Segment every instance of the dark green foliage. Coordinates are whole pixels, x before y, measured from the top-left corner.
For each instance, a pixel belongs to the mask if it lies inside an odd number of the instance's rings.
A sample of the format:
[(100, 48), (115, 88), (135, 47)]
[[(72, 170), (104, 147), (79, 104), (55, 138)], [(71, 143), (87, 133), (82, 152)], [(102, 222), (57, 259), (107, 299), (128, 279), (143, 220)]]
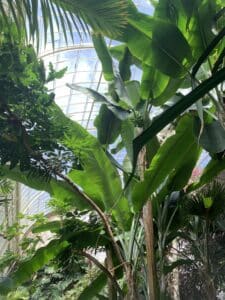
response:
[[(0, 98), (0, 124), (1, 130), (0, 137), (0, 159), (2, 166), (10, 162), (10, 168), (14, 168), (18, 164), (20, 167), (21, 171), (25, 171), (30, 170), (32, 166), (43, 168), (40, 161), (43, 155), (49, 157), (49, 164), (51, 164), (51, 159), (55, 161), (60, 156), (60, 152), (63, 151), (66, 159), (66, 149), (60, 145), (57, 140), (62, 136), (63, 128), (57, 124), (57, 120), (51, 117), (52, 113), (52, 106), (54, 99), (54, 94), (49, 92), (45, 86), (46, 82), (63, 76), (65, 70), (55, 72), (51, 65), (49, 76), (46, 81), (44, 67), (42, 62), (38, 60), (36, 55), (32, 46), (25, 46), (21, 43), (11, 41), (8, 30), (1, 32), (1, 38), (0, 47), (1, 53), (0, 76), (1, 93)], [(57, 160), (55, 166), (57, 168)], [(45, 172), (47, 167), (45, 165)]]
[(84, 289), (84, 290), (80, 295), (78, 299), (80, 300), (84, 300), (93, 298), (93, 295), (95, 295), (99, 293), (106, 284), (107, 282), (107, 278), (105, 274), (103, 273), (102, 273), (96, 277), (89, 286)]
[(67, 291), (74, 287), (79, 280), (85, 275), (86, 271), (85, 263), (83, 258), (76, 255), (71, 248), (67, 248), (58, 255), (55, 259), (42, 269), (38, 271), (33, 281), (29, 282), (25, 285), (30, 293), (30, 299), (34, 300), (45, 299), (49, 299), (53, 300), (64, 296)]
[(114, 114), (111, 110), (109, 110), (105, 104), (103, 104), (100, 109), (99, 114), (96, 118), (94, 124), (97, 129), (98, 137), (99, 142), (103, 145), (113, 144), (118, 136), (120, 132), (121, 122)]
[(175, 78), (180, 77), (185, 74), (188, 63), (191, 59), (191, 50), (189, 45), (182, 33), (177, 27), (170, 23), (161, 20), (155, 22), (153, 29), (152, 36), (153, 63), (155, 67), (165, 74)]
[[(193, 120), (190, 115), (186, 115), (180, 119), (176, 129), (176, 133), (165, 141), (158, 150), (153, 158), (149, 167), (145, 172), (143, 181), (137, 183), (134, 187), (132, 196), (132, 200), (135, 210), (139, 211), (147, 200), (151, 197), (151, 195), (162, 188), (162, 186), (168, 184), (168, 188), (178, 190), (183, 188), (191, 175), (191, 171), (197, 161), (199, 153), (199, 148), (195, 140), (193, 132)], [(174, 183), (176, 176), (179, 176), (179, 172), (182, 178), (178, 178)], [(186, 161), (186, 159), (190, 154), (190, 162)], [(187, 164), (185, 169), (181, 169), (185, 164), (185, 160)]]
[[(42, 277), (45, 275), (41, 270), (44, 266), (49, 264), (53, 261), (53, 266), (57, 265), (56, 271), (46, 278), (48, 284), (64, 280), (65, 290), (69, 284), (75, 284), (78, 279), (78, 272), (80, 275), (84, 274), (84, 269), (79, 262), (83, 252), (81, 251), (94, 248), (97, 250), (109, 244), (109, 241), (102, 227), (99, 223), (97, 218), (94, 218), (94, 215), (90, 215), (90, 219), (89, 222), (84, 222), (79, 219), (83, 214), (71, 213), (62, 221), (56, 221), (34, 226), (33, 233), (40, 233), (46, 231), (51, 231), (56, 234), (56, 238), (52, 240), (46, 245), (31, 253), (27, 252), (29, 254), (27, 258), (23, 258), (19, 263), (19, 259), (12, 275), (0, 281), (0, 286), (1, 294), (6, 294), (10, 291), (25, 283), (30, 284), (29, 281), (35, 274), (38, 270), (36, 283), (40, 286), (39, 276)], [(9, 255), (2, 260), (3, 265), (5, 261), (12, 262), (13, 258)], [(42, 286), (43, 290), (48, 286)], [(26, 242), (25, 238), (22, 242)], [(23, 250), (23, 245), (24, 243), (21, 244)], [(51, 286), (48, 287), (51, 291)]]
[(166, 126), (176, 118), (188, 108), (212, 89), (222, 82), (224, 81), (225, 75), (225, 67), (219, 71), (213, 76), (208, 79), (201, 84), (195, 89), (187, 95), (181, 98), (180, 101), (176, 103), (165, 111), (156, 119), (152, 123), (144, 132), (134, 139), (133, 143), (134, 155), (134, 160), (133, 162), (135, 167), (137, 160), (138, 155), (143, 146)]
[(11, 181), (6, 179), (0, 179), (0, 196), (6, 196), (10, 194), (11, 192), (12, 194), (13, 189), (13, 185)]
[(223, 127), (219, 121), (213, 120), (212, 122), (208, 123), (205, 124), (202, 133), (200, 133), (200, 128), (201, 126), (199, 118), (196, 118), (195, 123), (195, 129), (194, 127), (196, 138), (200, 137), (199, 138), (199, 142), (202, 147), (210, 153), (213, 154), (223, 152), (225, 149), (225, 131)]
[[(102, 105), (95, 122), (100, 143), (76, 123), (68, 119), (54, 104), (54, 95), (49, 94), (43, 84), (63, 75), (64, 71), (55, 72), (50, 64), (50, 74), (46, 77), (42, 63), (37, 60), (32, 48), (14, 43), (9, 39), (2, 42), (2, 49), (12, 48), (9, 56), (2, 52), (3, 69), (0, 73), (4, 87), (1, 101), (0, 120), (3, 131), (0, 147), (4, 150), (0, 155), (3, 159), (2, 176), (16, 179), (30, 186), (47, 191), (51, 194), (54, 207), (65, 214), (59, 221), (39, 224), (33, 228), (33, 234), (49, 231), (57, 237), (17, 265), (15, 271), (0, 285), (6, 292), (29, 280), (47, 263), (57, 265), (56, 269), (40, 271), (37, 286), (40, 293), (35, 295), (36, 299), (45, 292), (48, 297), (63, 297), (66, 289), (70, 289), (85, 270), (77, 268), (78, 257), (88, 251), (112, 248), (112, 241), (95, 212), (88, 221), (84, 221), (90, 210), (90, 200), (101, 209), (112, 230), (122, 256), (128, 261), (140, 291), (145, 291), (146, 279), (139, 279), (145, 265), (146, 250), (142, 228), (139, 223), (140, 213), (148, 198), (153, 201), (156, 261), (161, 284), (164, 275), (177, 267), (181, 268), (188, 264), (191, 269), (207, 275), (199, 280), (198, 286), (203, 287), (211, 273), (219, 281), (208, 262), (212, 263), (216, 273), (223, 268), (224, 221), (222, 217), (224, 190), (214, 186), (215, 191), (203, 189), (200, 194), (188, 196), (188, 200), (181, 199), (201, 151), (197, 141), (205, 148), (215, 140), (215, 132), (222, 133), (222, 143), (213, 143), (220, 146), (215, 152), (224, 150), (223, 141), (224, 134), (218, 123), (211, 132), (202, 117), (205, 103), (213, 98), (212, 106), (207, 110), (210, 115), (214, 114), (217, 100), (213, 89), (222, 94), (221, 84), (225, 77), (225, 70), (223, 66), (223, 39), (224, 31), (214, 17), (217, 9), (222, 7), (221, 1), (174, 1), (160, 0), (155, 4), (156, 8), (153, 18), (138, 12), (131, 0), (127, 1), (129, 16), (119, 33), (109, 31), (110, 22), (106, 24), (105, 32), (111, 37), (120, 40), (123, 44), (113, 48), (111, 52), (119, 62), (119, 76), (113, 65), (113, 60), (99, 31), (105, 16), (97, 23), (84, 12), (80, 16), (96, 30), (93, 40), (103, 68), (103, 74), (110, 84), (108, 95), (103, 95), (93, 90), (73, 84), (68, 86), (84, 93)], [(118, 141), (115, 152), (126, 149), (126, 155), (123, 167), (113, 163), (127, 174), (136, 167), (139, 152), (144, 148), (139, 162), (140, 172), (124, 192), (119, 175), (110, 158), (108, 145)], [(115, 3), (111, 1), (56, 1), (75, 13), (74, 5), (91, 4), (108, 16)], [(90, 298), (101, 291), (106, 282), (106, 274), (98, 273), (90, 285), (80, 294), (80, 299)], [(202, 186), (224, 168), (224, 161), (220, 165), (212, 159), (198, 183), (189, 186), (189, 190)], [(167, 259), (173, 246), (172, 241), (177, 239), (187, 246), (187, 257), (178, 257), (176, 261), (171, 263)], [(157, 136), (169, 124), (177, 132), (160, 145)], [(130, 80), (132, 64), (142, 68), (143, 74), (141, 82)], [(51, 25), (47, 1), (41, 1), (44, 26)], [(193, 121), (196, 114), (195, 103), (201, 122), (197, 129), (197, 139), (193, 133)], [(169, 108), (156, 117), (152, 117), (152, 106), (161, 106), (160, 109)], [(42, 182), (52, 170), (53, 176), (56, 169), (58, 177)], [(75, 207), (81, 209), (88, 209), (83, 216), (71, 210)], [(26, 238), (21, 245), (24, 251), (32, 239)], [(126, 263), (114, 260), (115, 271), (119, 265), (125, 267)], [(28, 19), (35, 28), (35, 14)], [(177, 90), (181, 87), (189, 89), (189, 93)], [(123, 278), (122, 285), (127, 273), (121, 268)], [(130, 285), (124, 286), (123, 292), (128, 292)], [(57, 8), (61, 21), (63, 17), (61, 10)], [(29, 3), (25, 12), (30, 10)], [(36, 3), (32, 1), (34, 11)], [(191, 106), (191, 112), (185, 112)], [(215, 29), (220, 33), (215, 36)], [(59, 176), (66, 173), (68, 177)], [(164, 289), (160, 295), (165, 295)], [(206, 246), (211, 247), (209, 252)]]
[(186, 199), (184, 200), (183, 205), (184, 209), (188, 214), (192, 215), (196, 215), (212, 221), (216, 218), (218, 218), (219, 215), (224, 213), (225, 208), (224, 203), (225, 205), (225, 187), (220, 184), (216, 182), (214, 182), (192, 194), (188, 195)]

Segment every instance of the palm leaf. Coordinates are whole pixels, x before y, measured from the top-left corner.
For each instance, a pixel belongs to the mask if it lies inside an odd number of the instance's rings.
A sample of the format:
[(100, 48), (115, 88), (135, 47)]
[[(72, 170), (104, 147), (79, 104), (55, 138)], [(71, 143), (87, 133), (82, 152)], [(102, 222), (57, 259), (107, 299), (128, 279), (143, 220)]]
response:
[[(8, 1), (0, 0), (0, 15), (6, 26), (10, 29), (10, 20), (16, 23), (19, 36), (21, 28), (25, 28), (27, 38), (31, 38), (38, 37), (39, 40), (44, 34), (44, 41), (46, 42), (49, 29), (51, 40), (54, 47), (54, 23), (58, 31), (62, 31), (66, 42), (69, 34), (73, 40), (73, 26), (80, 36), (80, 38), (83, 32), (89, 32), (89, 24), (94, 31), (95, 31), (110, 35), (120, 32), (126, 23), (127, 17), (127, 0), (103, 0), (99, 1), (87, 0), (80, 1), (64, 0), (22, 0)], [(42, 16), (43, 24), (39, 21), (41, 15)]]
[(78, 17), (83, 20), (82, 23), (86, 23), (90, 25), (95, 32), (101, 32), (109, 36), (114, 34), (120, 32), (127, 23), (128, 11), (128, 1), (124, 0), (82, 0), (84, 1), (76, 0), (53, 0), (54, 3), (58, 5), (63, 6), (64, 9), (73, 13)]
[(184, 201), (183, 206), (186, 212), (191, 215), (196, 215), (201, 217), (206, 218), (212, 221), (213, 220), (219, 215), (224, 212), (224, 202), (225, 204), (224, 195), (224, 186), (218, 183), (219, 182), (214, 182), (214, 183), (207, 186), (206, 188), (200, 189), (196, 192), (192, 194), (189, 194)]
[(7, 179), (0, 179), (0, 195), (7, 195), (11, 193), (12, 193), (13, 189), (13, 185), (11, 181)]

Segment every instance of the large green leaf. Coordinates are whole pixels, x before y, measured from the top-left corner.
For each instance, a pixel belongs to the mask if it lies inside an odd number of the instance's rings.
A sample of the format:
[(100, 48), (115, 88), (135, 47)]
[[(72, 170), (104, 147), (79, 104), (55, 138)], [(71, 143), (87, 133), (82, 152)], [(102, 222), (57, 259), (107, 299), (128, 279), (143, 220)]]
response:
[(191, 50), (189, 45), (185, 38), (182, 34), (180, 30), (174, 25), (168, 22), (157, 20), (159, 21), (155, 21), (153, 30), (152, 43), (153, 58), (152, 62), (156, 68), (157, 68), (162, 72), (170, 76), (175, 78), (180, 77), (186, 73), (186, 68), (190, 65), (191, 57)]
[(145, 100), (153, 100), (161, 94), (168, 84), (169, 78), (167, 75), (163, 74), (155, 68), (144, 64), (143, 67), (143, 72), (141, 82), (141, 98)]
[[(127, 228), (130, 217), (130, 210), (128, 205), (128, 201), (124, 198), (121, 183), (120, 177), (117, 171), (111, 163), (103, 150), (97, 145), (95, 147), (80, 149), (80, 156), (84, 170), (82, 171), (74, 170), (69, 173), (69, 177), (84, 190), (84, 192), (98, 204), (104, 207), (107, 212), (112, 212), (119, 225)], [(72, 149), (77, 150), (76, 138), (69, 138), (67, 143)]]
[(197, 138), (200, 135), (199, 142), (202, 147), (210, 153), (214, 154), (215, 153), (219, 153), (225, 150), (225, 131), (219, 121), (213, 120), (211, 123), (205, 124), (203, 130), (201, 134), (200, 133), (201, 124), (199, 120), (200, 119), (196, 119), (195, 124), (195, 133)]
[(128, 19), (128, 24), (132, 26), (134, 28), (140, 31), (140, 33), (146, 35), (144, 36), (151, 37), (152, 35), (152, 25), (154, 20), (152, 17), (140, 12), (135, 12), (135, 16), (134, 14), (129, 16)]
[[(214, 75), (202, 83), (191, 92), (182, 98), (175, 104), (169, 108), (156, 118), (148, 128), (140, 135), (134, 139), (133, 144), (133, 156), (134, 154), (133, 168), (135, 169), (139, 152), (145, 144), (159, 132), (167, 125), (174, 120), (189, 107), (198, 100), (215, 87), (220, 83), (224, 81), (225, 77), (225, 68), (223, 68)], [(134, 169), (133, 172), (134, 174)]]
[(201, 63), (199, 59), (203, 53), (206, 53), (205, 50), (210, 43), (214, 38), (215, 36), (213, 32), (213, 28), (215, 24), (215, 17), (217, 10), (217, 5), (216, 1), (195, 1), (195, 5), (192, 14), (191, 19), (189, 19), (187, 24), (189, 29), (186, 32), (186, 37), (188, 40), (192, 50), (192, 54), (194, 59), (198, 60), (198, 64)]
[(107, 97), (92, 89), (80, 86), (76, 84), (67, 84), (68, 87), (74, 90), (79, 91), (91, 97), (94, 101), (103, 103), (107, 105), (107, 106), (119, 119), (123, 120), (127, 118), (129, 116), (130, 112), (129, 110), (123, 108), (109, 100)]
[(65, 241), (57, 240), (52, 240), (48, 245), (37, 250), (33, 257), (21, 263), (17, 269), (10, 278), (8, 278), (0, 282), (0, 294), (7, 294), (10, 290), (14, 289), (23, 283), (31, 279), (31, 276), (42, 267), (55, 257), (64, 249), (69, 246), (69, 243)]
[(67, 183), (60, 180), (56, 180), (55, 178), (51, 178), (47, 179), (40, 175), (31, 175), (27, 172), (21, 172), (18, 167), (11, 169), (7, 166), (0, 166), (0, 178), (7, 178), (24, 184), (31, 188), (49, 193), (53, 198), (59, 199), (76, 207), (79, 209), (89, 208), (89, 206), (86, 202), (82, 195), (73, 190)]
[(145, 173), (143, 182), (137, 183), (134, 189), (132, 199), (135, 211), (140, 211), (144, 204), (154, 192), (157, 192), (160, 187), (164, 182), (168, 176), (170, 176), (172, 172), (179, 170), (184, 161), (188, 156), (193, 147), (197, 148), (196, 143), (197, 145), (193, 132), (193, 119), (189, 115), (185, 115), (179, 122), (176, 129), (176, 134), (166, 140), (166, 142), (161, 146), (152, 160), (149, 169), (147, 169)]
[(143, 68), (143, 73), (141, 81), (141, 98), (145, 100), (146, 100), (150, 99), (152, 104), (155, 106), (158, 106), (163, 104), (173, 96), (180, 86), (182, 84), (183, 80), (182, 78), (171, 78), (168, 76), (164, 74), (154, 67), (146, 66), (148, 65), (143, 65), (142, 70)]
[(212, 182), (213, 178), (214, 180), (216, 176), (225, 169), (225, 160), (220, 161), (222, 160), (211, 159), (205, 168), (198, 182), (196, 182), (192, 184), (188, 187), (187, 192), (190, 192), (195, 190), (199, 188), (208, 183)]
[[(221, 9), (222, 4), (217, 1), (201, 1), (197, 0), (195, 1), (191, 0), (173, 1), (161, 0), (157, 5), (155, 11), (154, 17), (166, 21), (170, 22), (177, 26), (184, 36), (188, 42), (191, 47), (192, 55), (197, 61), (214, 37), (214, 28), (216, 21), (215, 16), (217, 12)], [(219, 31), (218, 23), (217, 28)], [(204, 59), (202, 55), (203, 61)]]
[(202, 150), (197, 144), (194, 144), (192, 148), (190, 149), (189, 150), (188, 154), (181, 164), (179, 168), (174, 172), (169, 180), (168, 187), (169, 191), (179, 191), (181, 190), (187, 185), (190, 178), (192, 174), (193, 170), (196, 165)]
[(111, 56), (108, 50), (107, 46), (103, 37), (99, 34), (93, 34), (92, 37), (93, 43), (99, 59), (100, 59), (102, 65), (102, 69), (104, 77), (106, 81), (112, 81), (114, 80), (113, 63)]
[(132, 56), (127, 47), (125, 47), (123, 54), (119, 62), (119, 69), (120, 75), (123, 81), (127, 81), (129, 80), (131, 76), (131, 72), (130, 68), (132, 64), (133, 58), (132, 60)]
[(86, 131), (82, 126), (66, 117), (60, 109), (56, 106), (54, 106), (54, 116), (59, 123), (66, 127), (65, 132), (65, 137), (62, 141), (62, 143), (71, 149), (77, 157), (79, 157), (84, 171), (73, 170), (68, 174), (73, 181), (83, 189), (85, 193), (95, 201), (103, 209), (109, 212), (112, 212), (119, 225), (127, 228), (131, 215), (127, 200), (123, 196), (120, 177), (116, 169), (113, 165), (105, 152), (96, 138)]
[(135, 108), (140, 101), (140, 85), (138, 81), (134, 80), (130, 81), (127, 81), (125, 84), (125, 86), (130, 103), (133, 108)]
[(122, 121), (121, 130), (121, 134), (122, 140), (127, 152), (127, 154), (131, 162), (132, 162), (133, 158), (133, 150), (132, 143), (134, 136), (134, 123), (129, 119)]
[(184, 79), (182, 78), (170, 78), (166, 86), (162, 92), (157, 96), (156, 97), (152, 102), (154, 106), (158, 106), (162, 105), (173, 96), (174, 96), (176, 92), (181, 85)]
[[(128, 201), (124, 198), (122, 190), (119, 176), (114, 172), (108, 162), (104, 165), (97, 161), (93, 162), (91, 166), (87, 166), (84, 171), (72, 171), (69, 175), (71, 179), (75, 182), (84, 190), (86, 194), (90, 197), (100, 206), (104, 203), (104, 208), (107, 212), (112, 213), (114, 217), (117, 221), (119, 226), (126, 228), (128, 228), (131, 215), (130, 214), (130, 210), (128, 205)], [(96, 158), (100, 159), (99, 155), (95, 155), (95, 160)]]
[(141, 67), (141, 60), (133, 56), (129, 50), (129, 47), (128, 49), (127, 44), (121, 44), (116, 46), (110, 47), (110, 49), (109, 50), (111, 54), (116, 60), (121, 61), (122, 61), (127, 52), (129, 52), (129, 54), (131, 61), (130, 63), (131, 65), (134, 64), (139, 67)]
[(130, 52), (126, 44), (122, 44), (122, 45), (112, 47), (111, 46), (109, 50), (111, 54), (111, 55), (119, 61), (119, 69), (120, 75), (123, 81), (127, 81), (129, 80), (131, 76), (131, 72), (130, 68), (133, 63), (133, 57)]
[(107, 283), (107, 277), (105, 273), (100, 273), (91, 283), (89, 286), (85, 287), (85, 288), (80, 295), (78, 299), (79, 300), (85, 300), (90, 299), (90, 300), (94, 298), (104, 287)]
[(125, 41), (131, 54), (137, 59), (149, 66), (152, 64), (151, 49), (152, 42), (150, 38), (141, 33), (140, 31), (135, 28), (131, 27), (129, 27), (126, 32), (126, 35), (123, 41)]
[(103, 104), (102, 103), (99, 113), (94, 122), (94, 124), (97, 129), (97, 135), (99, 142), (103, 145), (108, 145), (114, 143), (118, 136), (120, 132), (121, 124), (121, 120), (116, 117), (112, 111), (108, 109), (107, 105)]

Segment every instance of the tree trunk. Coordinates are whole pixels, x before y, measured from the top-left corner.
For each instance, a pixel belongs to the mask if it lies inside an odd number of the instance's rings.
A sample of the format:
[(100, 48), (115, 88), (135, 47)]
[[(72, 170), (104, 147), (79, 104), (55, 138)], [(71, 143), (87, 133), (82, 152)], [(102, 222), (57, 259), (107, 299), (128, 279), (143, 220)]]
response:
[(152, 300), (157, 300), (157, 280), (155, 264), (154, 251), (154, 236), (153, 221), (152, 208), (152, 204), (150, 200), (146, 203), (146, 204), (143, 209), (143, 222), (145, 234), (146, 249), (147, 255), (147, 273), (148, 289), (149, 299)]
[[(106, 249), (106, 267), (110, 273), (114, 276), (114, 268), (112, 258), (112, 254), (110, 249)], [(117, 293), (114, 286), (113, 285), (112, 281), (108, 278), (108, 299), (111, 300), (116, 300), (117, 298)]]
[[(144, 207), (143, 208), (143, 217), (142, 217), (145, 235), (146, 250), (147, 264), (147, 281), (148, 295), (150, 300), (157, 300), (157, 277), (155, 264), (154, 249), (154, 235), (153, 220), (152, 205), (151, 200), (148, 200)], [(138, 164), (141, 180), (144, 180), (144, 174), (146, 167), (146, 165), (151, 163), (146, 161), (146, 148), (145, 148), (140, 152), (139, 157)]]
[(132, 265), (129, 263), (127, 263), (126, 268), (126, 277), (127, 281), (128, 291), (127, 295), (125, 299), (128, 300), (138, 300), (139, 298), (139, 297), (136, 284), (135, 277), (133, 271)]

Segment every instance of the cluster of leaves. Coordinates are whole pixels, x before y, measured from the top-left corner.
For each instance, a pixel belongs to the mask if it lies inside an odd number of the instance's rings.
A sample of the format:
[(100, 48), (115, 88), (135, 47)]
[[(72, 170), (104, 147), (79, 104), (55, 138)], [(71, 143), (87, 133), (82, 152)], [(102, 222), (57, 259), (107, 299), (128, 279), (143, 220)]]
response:
[[(1, 43), (0, 41), (1, 55), (0, 82), (2, 87), (0, 102), (0, 116), (1, 135), (0, 150), (1, 164), (10, 163), (10, 168), (14, 168), (18, 163), (22, 172), (28, 170), (33, 166), (39, 165), (40, 168), (44, 169), (44, 164), (41, 164), (41, 159), (43, 155), (49, 158), (49, 165), (54, 165), (62, 170), (66, 163), (71, 157), (70, 152), (57, 142), (63, 135), (63, 127), (52, 116), (54, 93), (49, 93), (45, 85), (48, 82), (64, 75), (66, 69), (56, 72), (50, 64), (50, 75), (46, 76), (43, 62), (39, 61), (32, 46), (26, 46), (22, 43), (12, 41), (11, 36), (7, 30), (1, 32)], [(64, 162), (61, 160), (63, 151)], [(59, 160), (61, 165), (59, 166)]]
[[(122, 37), (115, 37), (122, 41), (122, 45), (110, 48), (110, 52), (119, 62), (120, 75), (125, 83), (125, 87), (120, 87), (118, 92), (118, 82), (116, 82), (117, 105), (131, 109), (137, 109), (133, 102), (128, 102), (126, 97), (136, 100), (136, 104), (142, 100), (152, 106), (166, 106), (167, 110), (150, 124), (145, 124), (143, 133), (133, 140), (133, 161), (136, 165), (138, 152), (160, 131), (199, 99), (204, 102), (198, 102), (196, 110), (203, 124), (203, 105), (206, 99), (211, 98), (216, 101), (211, 94), (205, 96), (211, 89), (217, 87), (218, 94), (223, 95), (223, 86), (219, 85), (224, 79), (223, 59), (224, 33), (223, 11), (221, 1), (188, 2), (182, 1), (159, 1), (155, 7), (154, 18), (141, 14), (130, 4), (131, 15)], [(106, 80), (115, 81), (116, 76), (113, 71), (113, 64), (108, 51), (104, 50), (104, 42), (98, 37), (94, 37), (93, 41), (103, 66), (103, 72)], [(131, 73), (130, 68), (133, 64), (142, 69), (143, 73), (140, 84), (129, 81)], [(119, 119), (113, 127), (110, 134), (115, 138), (116, 131), (118, 133)], [(184, 96), (187, 90), (181, 90), (189, 88), (194, 91)], [(218, 153), (218, 149), (212, 148), (210, 152)], [(212, 71), (213, 76), (205, 81)], [(205, 148), (203, 137), (200, 141)], [(204, 115), (204, 122), (212, 123), (212, 119), (206, 122)], [(217, 96), (218, 106), (221, 97)], [(209, 129), (204, 127), (207, 136)], [(104, 129), (98, 124), (99, 131)], [(196, 133), (200, 134), (200, 127)], [(111, 125), (116, 122), (112, 119)], [(213, 107), (210, 112), (215, 112)], [(102, 113), (107, 114), (102, 108)], [(121, 117), (114, 113), (120, 120)], [(224, 149), (224, 144), (220, 146)], [(198, 88), (194, 89), (198, 84)], [(104, 128), (109, 128), (109, 125)]]
[[(42, 215), (44, 214), (38, 214), (31, 216), (26, 216), (21, 213), (17, 215), (17, 221), (10, 225), (5, 222), (3, 222), (0, 226), (0, 236), (6, 240), (15, 242), (16, 241), (21, 250), (22, 253), (28, 257), (28, 256), (33, 255), (36, 249), (38, 244), (42, 244), (44, 242), (43, 241), (40, 235), (34, 235), (24, 236), (24, 232), (26, 232), (27, 231), (29, 227), (31, 222), (35, 222), (37, 225), (44, 224), (49, 220)], [(4, 254), (3, 257), (3, 262), (8, 260), (8, 256), (10, 257), (14, 255), (19, 261), (19, 254), (17, 253), (13, 253), (13, 251), (9, 251), (7, 252), (6, 253), (6, 258)], [(24, 220), (26, 225), (22, 224)], [(4, 270), (4, 265), (3, 268)]]
[[(163, 268), (159, 271), (168, 276), (167, 286), (171, 282), (170, 274), (176, 267), (179, 274), (179, 285), (180, 297), (186, 299), (199, 297), (210, 299), (224, 289), (224, 228), (224, 214), (225, 210), (224, 201), (224, 186), (214, 182), (191, 194), (185, 195), (178, 193), (172, 197), (168, 198), (166, 202), (162, 203), (160, 208), (155, 215), (155, 219), (157, 228), (155, 232), (155, 238), (158, 244), (158, 248), (162, 250), (163, 254), (162, 258), (163, 262)], [(171, 253), (173, 257), (171, 261)]]
[[(99, 220), (92, 215), (89, 215), (89, 222), (81, 221), (82, 216), (88, 217), (87, 212), (82, 213), (70, 212), (63, 220), (53, 221), (49, 221), (39, 222), (44, 219), (40, 215), (32, 218), (38, 221), (33, 226), (32, 233), (28, 237), (22, 238), (20, 245), (23, 255), (20, 257), (11, 252), (7, 252), (1, 259), (1, 267), (3, 268), (16, 261), (17, 263), (14, 267), (14, 274), (11, 283), (14, 287), (18, 287), (21, 283), (26, 283), (25, 285), (29, 291), (32, 299), (40, 299), (37, 297), (44, 297), (47, 293), (51, 299), (55, 298), (51, 294), (54, 290), (54, 295), (58, 297), (73, 287), (86, 272), (86, 268), (84, 262), (81, 252), (93, 248), (101, 250), (102, 247), (108, 244), (108, 241), (104, 231), (99, 223)], [(51, 231), (51, 240), (47, 245), (35, 250), (37, 244), (33, 241), (41, 242), (41, 233)], [(11, 240), (17, 233), (12, 229), (16, 228), (18, 233), (18, 223), (8, 229), (8, 236)], [(40, 270), (36, 275), (31, 282), (29, 281), (34, 272)], [(7, 285), (3, 284), (1, 291), (8, 290)], [(32, 240), (33, 244), (32, 251), (28, 251), (31, 249)]]
[(86, 269), (84, 259), (75, 255), (71, 248), (65, 250), (57, 257), (44, 268), (38, 271), (35, 277), (32, 281), (27, 283), (26, 286), (29, 291), (30, 299), (59, 299), (65, 295), (66, 291), (71, 289), (86, 273)]

